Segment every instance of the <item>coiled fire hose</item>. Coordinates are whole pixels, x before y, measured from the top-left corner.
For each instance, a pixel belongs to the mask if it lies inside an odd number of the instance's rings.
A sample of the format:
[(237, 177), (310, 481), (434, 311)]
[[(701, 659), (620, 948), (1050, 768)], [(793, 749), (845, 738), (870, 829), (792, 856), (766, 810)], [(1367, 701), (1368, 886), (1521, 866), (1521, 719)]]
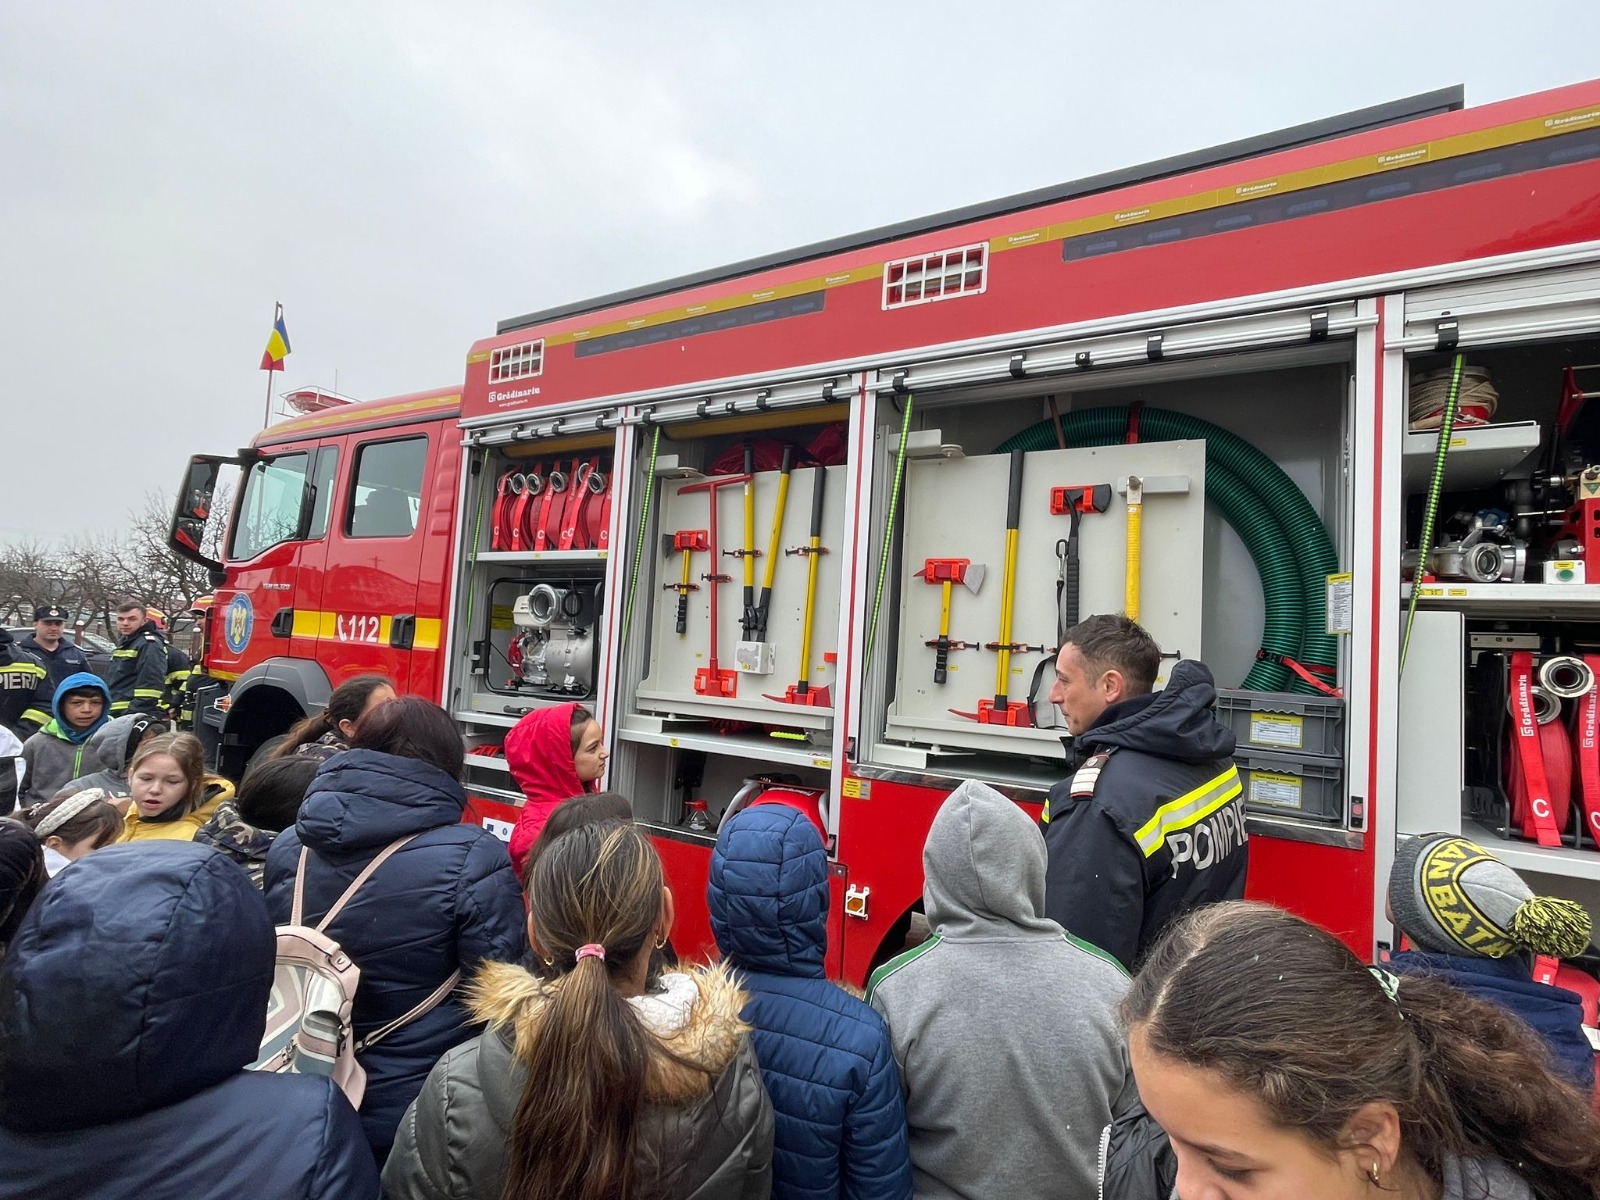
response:
[[(1207, 495), (1239, 535), (1257, 566), (1263, 590), (1265, 616), (1259, 656), (1240, 686), (1249, 690), (1280, 691), (1290, 685), (1291, 672), (1285, 661), (1297, 662), (1331, 683), (1337, 662), (1337, 640), (1326, 633), (1326, 576), (1338, 572), (1338, 556), (1324, 524), (1304, 494), (1273, 460), (1237, 435), (1201, 418), (1145, 406), (1138, 414), (1143, 440), (1158, 441), (1200, 439), (1206, 442)], [(1063, 434), (1067, 445), (1086, 447), (1124, 444), (1132, 415), (1128, 405), (1080, 410), (1061, 415)], [(1047, 419), (1016, 434), (996, 448), (996, 452), (1055, 449), (1059, 446), (1053, 421)], [(1325, 689), (1296, 678), (1292, 690), (1312, 694)]]
[(1399, 670), (1403, 676), (1423, 576), (1427, 566), (1435, 528), (1439, 496), (1441, 492), (1446, 458), (1449, 448), (1460, 396), (1460, 388), (1465, 356), (1457, 352), (1452, 363), (1449, 387), (1440, 421), (1437, 449), (1427, 494), (1418, 544), (1417, 565), (1413, 577), (1400, 653)]

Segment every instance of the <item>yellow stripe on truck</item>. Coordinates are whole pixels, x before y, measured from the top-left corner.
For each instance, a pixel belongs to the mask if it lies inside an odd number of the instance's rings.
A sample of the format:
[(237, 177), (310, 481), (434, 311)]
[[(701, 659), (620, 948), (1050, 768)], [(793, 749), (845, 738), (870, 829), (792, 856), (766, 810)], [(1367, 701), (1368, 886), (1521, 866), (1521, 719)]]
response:
[[(353, 638), (341, 639), (339, 635), (341, 614), (333, 611), (295, 609), (290, 636), (334, 642), (347, 639), (358, 644), (362, 639)], [(438, 650), (442, 643), (442, 620), (435, 618), (416, 618), (412, 650)], [(390, 645), (393, 617), (385, 614), (378, 617), (377, 645)], [(342, 614), (347, 624), (353, 619), (351, 614)], [(358, 614), (369, 619), (371, 614)]]

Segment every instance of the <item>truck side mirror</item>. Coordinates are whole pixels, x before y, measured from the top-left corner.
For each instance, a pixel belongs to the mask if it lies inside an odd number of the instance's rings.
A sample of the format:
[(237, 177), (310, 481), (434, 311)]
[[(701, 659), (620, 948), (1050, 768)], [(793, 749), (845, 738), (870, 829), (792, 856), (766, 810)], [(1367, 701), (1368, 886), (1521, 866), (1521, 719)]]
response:
[(216, 456), (194, 455), (191, 459), (176, 501), (167, 539), (168, 545), (178, 554), (205, 567), (215, 575), (223, 570), (221, 562), (205, 554), (202, 550), (207, 524), (212, 512), (213, 497), (222, 465), (233, 460)]

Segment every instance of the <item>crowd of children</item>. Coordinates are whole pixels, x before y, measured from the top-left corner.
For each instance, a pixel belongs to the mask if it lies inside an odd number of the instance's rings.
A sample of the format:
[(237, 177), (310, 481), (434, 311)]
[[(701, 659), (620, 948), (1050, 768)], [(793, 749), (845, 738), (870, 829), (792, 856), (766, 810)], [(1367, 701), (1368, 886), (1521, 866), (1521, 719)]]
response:
[[(1019, 807), (983, 783), (965, 782), (944, 801), (923, 847), (928, 938), (874, 972), (864, 997), (827, 978), (832, 871), (815, 818), (783, 804), (754, 803), (720, 823), (705, 897), (721, 961), (679, 964), (671, 939), (677, 905), (655, 847), (618, 793), (597, 793), (604, 737), (588, 710), (565, 704), (533, 713), (506, 739), (507, 762), (532, 799), (511, 849), (463, 818), (464, 743), (444, 710), (369, 676), (343, 685), (330, 705), (232, 785), (207, 773), (194, 738), (133, 717), (106, 725), (101, 690), (66, 679), (43, 754), (63, 783), (0, 827), (0, 1196), (278, 1197), (527, 1200), (1108, 1196), (1128, 1200), (1278, 1197), (1449, 1200), (1600, 1199), (1600, 1125), (1582, 1004), (1540, 974), (1588, 951), (1592, 928), (1581, 906), (1534, 895), (1483, 847), (1444, 835), (1402, 842), (1389, 886), (1390, 915), (1411, 949), (1370, 967), (1334, 937), (1269, 905), (1226, 899), (1174, 915), (1137, 961), (1137, 972), (1049, 918), (1046, 840)], [(326, 1069), (251, 1070), (281, 1002), (273, 928), (317, 924), (361, 975), (348, 1021), (366, 1084), (355, 1105)]]

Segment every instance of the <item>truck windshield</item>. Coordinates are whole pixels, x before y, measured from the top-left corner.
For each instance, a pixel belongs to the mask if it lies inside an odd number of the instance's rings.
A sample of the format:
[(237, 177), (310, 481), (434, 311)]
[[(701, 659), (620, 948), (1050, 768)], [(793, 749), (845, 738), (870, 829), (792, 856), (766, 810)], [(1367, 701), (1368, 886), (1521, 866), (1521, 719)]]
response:
[(299, 452), (256, 461), (250, 468), (243, 487), (240, 516), (234, 531), (229, 557), (235, 560), (247, 560), (282, 542), (293, 538), (301, 527), (302, 512), (306, 499), (307, 453)]

